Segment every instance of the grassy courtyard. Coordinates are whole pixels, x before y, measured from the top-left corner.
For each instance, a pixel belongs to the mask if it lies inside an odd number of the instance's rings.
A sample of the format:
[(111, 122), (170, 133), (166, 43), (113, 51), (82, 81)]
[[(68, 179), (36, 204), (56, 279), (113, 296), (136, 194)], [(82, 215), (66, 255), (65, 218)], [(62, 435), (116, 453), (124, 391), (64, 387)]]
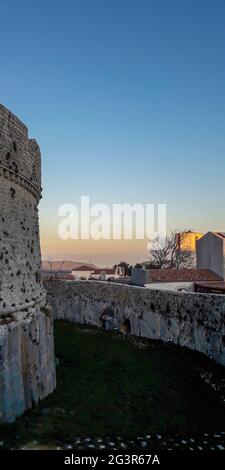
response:
[(131, 439), (136, 436), (155, 432), (169, 435), (175, 433), (185, 434), (221, 430), (225, 429), (225, 407), (192, 370), (194, 361), (202, 360), (200, 356), (160, 342), (122, 336), (109, 332), (105, 332), (89, 326), (79, 326), (63, 321), (55, 321), (55, 351), (57, 359), (57, 388), (55, 392), (13, 424), (0, 426), (0, 438), (2, 448), (19, 447), (34, 440), (43, 444), (53, 445), (74, 442), (75, 436), (97, 438), (95, 437), (120, 436)]

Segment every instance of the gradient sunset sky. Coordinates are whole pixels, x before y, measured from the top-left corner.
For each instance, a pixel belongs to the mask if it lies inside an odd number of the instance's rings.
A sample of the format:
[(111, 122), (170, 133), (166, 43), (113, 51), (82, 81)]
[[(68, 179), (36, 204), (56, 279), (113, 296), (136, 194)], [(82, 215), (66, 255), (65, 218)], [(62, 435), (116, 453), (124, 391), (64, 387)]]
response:
[(168, 230), (175, 228), (190, 228), (199, 231), (218, 230), (225, 231), (224, 209), (225, 191), (225, 2), (221, 0), (43, 0), (36, 1), (0, 0), (0, 39), (1, 47), (0, 102), (17, 115), (29, 128), (30, 136), (36, 138), (41, 148), (43, 177), (43, 199), (40, 204), (41, 241), (43, 257), (48, 258), (90, 261), (102, 265), (109, 265), (122, 259), (134, 262), (147, 259), (146, 241), (61, 241), (57, 237), (58, 207), (64, 203), (79, 204), (81, 195), (89, 195), (92, 204), (99, 202), (110, 206), (114, 203), (167, 203)]

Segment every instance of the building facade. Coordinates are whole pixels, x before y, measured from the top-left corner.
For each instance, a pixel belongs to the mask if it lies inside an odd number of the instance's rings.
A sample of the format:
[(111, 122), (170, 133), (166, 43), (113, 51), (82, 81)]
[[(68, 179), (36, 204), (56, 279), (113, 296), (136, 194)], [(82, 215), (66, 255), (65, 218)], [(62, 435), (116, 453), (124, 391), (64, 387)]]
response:
[(209, 232), (201, 238), (197, 243), (197, 264), (198, 268), (203, 269), (208, 269), (219, 275), (221, 279), (225, 279), (225, 232)]
[(104, 281), (113, 278), (117, 279), (121, 277), (124, 277), (124, 269), (123, 267), (109, 268), (96, 268), (90, 265), (82, 265), (72, 270), (72, 274), (75, 280), (76, 279), (81, 279), (85, 280), (92, 279), (100, 280)]
[(180, 232), (175, 236), (177, 236), (178, 246), (180, 250), (185, 251), (190, 251), (194, 253), (196, 252), (197, 246), (197, 241), (202, 238), (204, 234), (200, 232), (188, 231), (182, 231), (184, 232)]

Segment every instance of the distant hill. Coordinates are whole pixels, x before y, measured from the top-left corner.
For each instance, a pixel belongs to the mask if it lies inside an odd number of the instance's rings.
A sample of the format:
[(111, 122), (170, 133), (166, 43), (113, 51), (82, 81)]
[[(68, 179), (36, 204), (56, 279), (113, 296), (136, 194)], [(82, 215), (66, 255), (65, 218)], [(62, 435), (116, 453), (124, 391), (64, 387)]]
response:
[(70, 272), (78, 267), (83, 266), (90, 266), (94, 269), (98, 268), (98, 266), (89, 263), (74, 261), (63, 261), (58, 261), (58, 260), (50, 262), (47, 260), (42, 260), (42, 271), (51, 271), (56, 272), (60, 270), (60, 272), (66, 272), (64, 271)]

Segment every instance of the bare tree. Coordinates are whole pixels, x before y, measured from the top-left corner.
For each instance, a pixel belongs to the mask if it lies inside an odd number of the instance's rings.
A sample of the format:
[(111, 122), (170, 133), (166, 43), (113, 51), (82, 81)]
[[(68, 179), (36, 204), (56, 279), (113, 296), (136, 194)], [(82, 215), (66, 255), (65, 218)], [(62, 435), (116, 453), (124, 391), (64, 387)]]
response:
[(59, 266), (58, 270), (57, 271), (56, 275), (58, 275), (61, 271), (65, 262), (65, 260), (63, 260)]
[[(48, 261), (50, 269), (50, 278), (57, 277), (61, 271), (65, 262), (65, 260), (62, 261), (59, 265), (58, 269), (56, 270), (54, 270), (54, 264), (55, 262), (53, 258), (49, 258)], [(57, 264), (55, 267), (56, 268)]]
[(160, 268), (160, 269), (168, 267), (168, 264), (171, 246), (169, 237), (165, 237), (165, 238), (158, 237), (153, 243), (152, 241), (152, 247), (150, 251), (150, 261), (154, 264), (156, 268)]
[(48, 261), (50, 268), (51, 276), (53, 272), (54, 260), (55, 259), (49, 258)]
[(182, 269), (183, 268), (193, 268), (194, 264), (194, 252), (187, 246), (185, 246), (185, 232), (180, 232), (174, 231), (170, 234), (169, 238), (170, 250), (170, 268)]
[(172, 231), (171, 234), (164, 238), (158, 238), (152, 243), (152, 247), (150, 251), (150, 259), (157, 269), (158, 268), (162, 269), (169, 268), (174, 268), (178, 269), (187, 268), (192, 268), (194, 264), (194, 253), (189, 249), (182, 244), (182, 240), (185, 235), (182, 232)]

